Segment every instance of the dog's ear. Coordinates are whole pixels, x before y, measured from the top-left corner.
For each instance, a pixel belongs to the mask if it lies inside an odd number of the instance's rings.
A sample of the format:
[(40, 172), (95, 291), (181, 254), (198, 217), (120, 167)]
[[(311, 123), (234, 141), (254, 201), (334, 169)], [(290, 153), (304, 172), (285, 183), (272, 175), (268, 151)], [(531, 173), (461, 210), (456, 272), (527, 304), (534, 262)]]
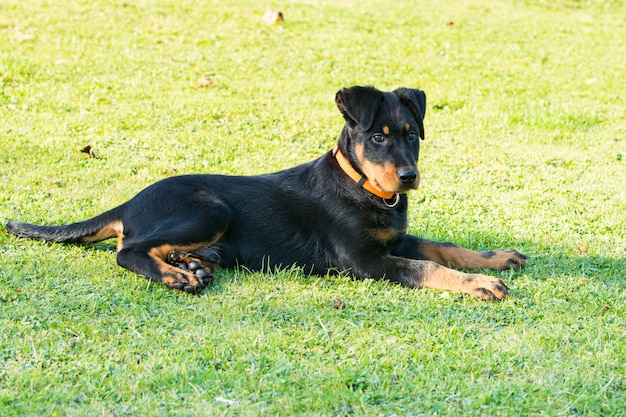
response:
[(419, 135), (422, 140), (424, 139), (424, 130), (423, 121), (426, 109), (426, 96), (424, 91), (417, 89), (399, 88), (393, 91), (399, 98), (402, 103), (407, 106), (417, 121), (420, 129)]
[(337, 92), (335, 100), (337, 106), (347, 122), (357, 125), (363, 130), (368, 130), (373, 124), (374, 118), (379, 106), (383, 99), (383, 93), (373, 87), (369, 87), (353, 86), (355, 87), (345, 88)]

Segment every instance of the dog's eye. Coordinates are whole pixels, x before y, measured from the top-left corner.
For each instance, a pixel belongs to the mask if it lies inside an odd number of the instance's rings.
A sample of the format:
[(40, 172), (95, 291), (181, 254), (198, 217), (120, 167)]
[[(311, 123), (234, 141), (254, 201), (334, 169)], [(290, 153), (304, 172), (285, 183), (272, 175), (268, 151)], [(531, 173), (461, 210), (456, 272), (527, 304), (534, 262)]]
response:
[(412, 131), (408, 133), (408, 140), (410, 141), (414, 141), (416, 140), (418, 136), (416, 132)]
[(385, 140), (385, 138), (383, 134), (374, 134), (372, 138), (373, 141), (379, 143), (383, 143)]

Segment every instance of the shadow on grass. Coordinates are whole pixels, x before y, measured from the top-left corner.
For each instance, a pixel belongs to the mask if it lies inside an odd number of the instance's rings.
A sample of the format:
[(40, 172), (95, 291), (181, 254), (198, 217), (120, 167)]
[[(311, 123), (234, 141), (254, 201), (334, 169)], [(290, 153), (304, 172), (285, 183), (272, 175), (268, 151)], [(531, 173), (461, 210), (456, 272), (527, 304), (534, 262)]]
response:
[[(528, 258), (526, 267), (518, 271), (511, 270), (502, 272), (487, 270), (479, 271), (489, 275), (499, 275), (512, 287), (519, 297), (533, 297), (531, 287), (517, 288), (516, 283), (524, 278), (526, 282), (543, 283), (554, 280), (556, 286), (561, 281), (568, 281), (570, 286), (574, 283), (584, 283), (591, 280), (604, 286), (609, 287), (616, 285), (623, 287), (626, 283), (626, 257), (613, 258), (585, 253), (580, 251), (573, 253), (571, 247), (548, 246), (544, 243), (536, 244), (534, 242), (518, 240), (508, 240), (480, 233), (470, 237), (472, 242), (457, 242), (461, 246), (472, 249), (485, 251), (493, 249), (517, 249), (522, 251)], [(219, 269), (216, 273), (216, 279), (214, 283), (209, 289), (210, 293), (219, 292), (222, 285), (235, 280), (245, 280), (250, 276), (259, 272), (248, 271), (244, 266), (237, 269)], [(312, 279), (302, 269), (287, 266), (283, 268), (278, 268), (266, 274), (288, 276), (301, 275), (303, 279), (308, 281)], [(115, 240), (108, 240), (99, 243), (85, 245), (86, 248), (116, 255)], [(64, 244), (56, 244), (61, 251)], [(17, 238), (9, 237), (11, 241)], [(111, 262), (116, 262), (113, 256)]]

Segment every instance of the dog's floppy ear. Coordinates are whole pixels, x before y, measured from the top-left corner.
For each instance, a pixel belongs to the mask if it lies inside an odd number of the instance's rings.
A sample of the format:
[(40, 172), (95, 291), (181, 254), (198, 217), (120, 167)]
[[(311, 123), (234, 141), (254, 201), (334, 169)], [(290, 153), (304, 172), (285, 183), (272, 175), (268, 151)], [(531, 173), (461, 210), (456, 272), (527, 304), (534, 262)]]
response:
[(372, 126), (375, 115), (379, 106), (383, 99), (383, 93), (373, 87), (369, 87), (353, 86), (355, 87), (345, 88), (337, 92), (335, 99), (336, 105), (348, 123), (352, 123), (357, 125), (363, 130), (367, 130)]
[(393, 91), (399, 98), (402, 103), (407, 106), (417, 121), (420, 129), (419, 135), (422, 140), (424, 139), (424, 130), (423, 121), (426, 109), (426, 96), (424, 91), (417, 89), (399, 88)]

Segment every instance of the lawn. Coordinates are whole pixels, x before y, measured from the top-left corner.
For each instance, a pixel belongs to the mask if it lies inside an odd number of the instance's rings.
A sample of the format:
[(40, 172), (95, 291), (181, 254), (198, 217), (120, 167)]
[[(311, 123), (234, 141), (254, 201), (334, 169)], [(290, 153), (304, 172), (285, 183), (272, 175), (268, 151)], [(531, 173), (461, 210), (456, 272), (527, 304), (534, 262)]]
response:
[[(539, 1), (530, 0), (385, 2), (376, 0), (258, 2), (249, 0), (223, 1), (3, 0), (0, 4), (0, 366), (0, 416), (252, 416), (493, 415), (598, 416), (624, 415), (626, 402), (626, 3), (617, 0)], [(421, 188), (411, 193), (409, 232), (429, 239), (450, 241), (478, 250), (516, 248), (530, 257), (527, 269), (499, 274), (512, 291), (504, 302), (489, 303), (461, 294), (403, 288), (383, 281), (355, 281), (345, 276), (311, 277), (292, 267), (265, 275), (242, 270), (219, 270), (214, 285), (195, 297), (151, 283), (117, 266), (113, 241), (83, 247), (15, 239), (3, 229), (9, 218), (48, 225), (81, 220), (118, 205), (149, 184), (168, 176), (191, 173), (257, 174), (275, 171), (311, 160), (333, 147), (344, 121), (333, 103), (336, 90), (350, 85), (373, 85), (386, 91), (401, 86), (420, 88), (427, 92), (426, 135), (420, 159)], [(286, 20), (274, 26), (262, 22), (266, 8), (280, 7)], [(90, 145), (97, 158), (80, 151)], [(346, 308), (333, 308), (339, 298)]]

